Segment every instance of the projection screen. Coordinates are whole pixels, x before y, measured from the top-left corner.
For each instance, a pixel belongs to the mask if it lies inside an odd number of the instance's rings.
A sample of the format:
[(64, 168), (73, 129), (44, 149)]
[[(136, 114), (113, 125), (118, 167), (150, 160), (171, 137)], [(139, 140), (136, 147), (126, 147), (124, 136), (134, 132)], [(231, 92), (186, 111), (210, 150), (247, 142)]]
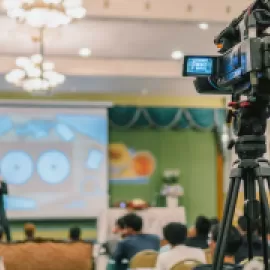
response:
[(82, 218), (97, 217), (102, 210), (106, 209), (108, 204), (107, 187), (107, 155), (108, 133), (107, 108), (92, 108), (88, 106), (37, 105), (0, 106), (0, 171), (2, 179), (8, 183), (9, 194), (5, 197), (5, 201), (8, 217), (12, 219), (69, 218)]

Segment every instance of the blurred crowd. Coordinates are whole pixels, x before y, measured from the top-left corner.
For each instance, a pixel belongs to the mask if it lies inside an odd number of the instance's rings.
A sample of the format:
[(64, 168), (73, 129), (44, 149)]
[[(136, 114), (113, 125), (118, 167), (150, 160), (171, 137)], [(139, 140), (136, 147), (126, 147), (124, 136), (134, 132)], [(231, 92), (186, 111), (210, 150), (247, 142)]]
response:
[[(37, 237), (37, 230), (36, 226), (32, 223), (26, 223), (24, 226), (24, 240), (23, 238), (22, 242), (35, 242), (46, 240), (54, 240), (52, 239), (46, 239), (41, 237)], [(81, 235), (82, 233), (80, 228), (78, 227), (72, 227), (71, 229), (70, 227), (69, 233), (67, 239), (67, 241), (71, 242), (76, 241), (81, 241)], [(5, 233), (4, 228), (0, 226), (0, 242), (5, 242)], [(21, 242), (22, 241), (15, 241), (17, 242)]]
[[(143, 219), (138, 215), (134, 213), (130, 213), (117, 220), (113, 232), (120, 237), (117, 241), (105, 243), (108, 255), (115, 261), (115, 269), (123, 269), (127, 268), (126, 262), (129, 262), (139, 253), (146, 250), (151, 250), (158, 253), (155, 268), (157, 270), (170, 270), (178, 263), (187, 259), (195, 261), (198, 265), (207, 264), (211, 264), (216, 245), (220, 227), (219, 220), (215, 218), (210, 219), (204, 216), (198, 216), (193, 226), (188, 229), (184, 224), (173, 222), (166, 225), (163, 229), (163, 240), (156, 235), (143, 233)], [(244, 262), (248, 258), (247, 221), (246, 217), (242, 216), (238, 218), (237, 226), (232, 226), (230, 230), (225, 250), (224, 264), (230, 266), (236, 267)], [(252, 231), (252, 239), (253, 255), (256, 257), (263, 257), (262, 229), (259, 223), (252, 223), (251, 229)], [(269, 240), (270, 233), (267, 231)]]

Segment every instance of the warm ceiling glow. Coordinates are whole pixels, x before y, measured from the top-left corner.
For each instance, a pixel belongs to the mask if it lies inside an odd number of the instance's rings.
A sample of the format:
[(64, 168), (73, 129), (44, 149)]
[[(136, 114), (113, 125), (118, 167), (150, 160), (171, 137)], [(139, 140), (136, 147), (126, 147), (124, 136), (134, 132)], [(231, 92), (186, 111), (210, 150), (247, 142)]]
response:
[(8, 16), (20, 22), (25, 22), (31, 26), (40, 28), (44, 27), (53, 28), (63, 25), (67, 25), (74, 20), (83, 18), (86, 14), (86, 10), (82, 4), (82, 0), (3, 0), (4, 7), (7, 11)]
[(92, 53), (90, 49), (88, 48), (81, 48), (79, 51), (79, 55), (82, 57), (87, 57), (91, 56)]
[(183, 58), (184, 55), (183, 52), (179, 51), (173, 51), (171, 55), (171, 56), (174, 60), (178, 60), (182, 58)]
[(199, 28), (203, 30), (207, 30), (209, 27), (210, 26), (206, 23), (202, 23), (198, 24)]

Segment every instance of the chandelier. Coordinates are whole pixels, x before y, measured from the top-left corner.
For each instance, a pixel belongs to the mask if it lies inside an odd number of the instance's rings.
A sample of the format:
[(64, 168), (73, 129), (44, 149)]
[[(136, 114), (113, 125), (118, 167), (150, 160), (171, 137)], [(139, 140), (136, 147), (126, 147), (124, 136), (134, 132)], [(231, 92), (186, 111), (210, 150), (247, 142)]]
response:
[(62, 25), (66, 25), (70, 23), (74, 20), (83, 18), (86, 14), (86, 10), (82, 4), (82, 0), (3, 0), (4, 7), (7, 11), (8, 16), (20, 22), (24, 22), (33, 27), (42, 28), (42, 27), (51, 28), (55, 28)]
[(55, 87), (65, 82), (65, 76), (55, 71), (55, 67), (53, 63), (44, 60), (43, 35), (43, 30), (41, 30), (40, 41), (40, 54), (37, 54), (30, 57), (18, 57), (16, 60), (16, 68), (10, 71), (6, 76), (7, 82), (11, 83), (18, 87), (22, 87), (26, 91), (33, 93), (46, 93), (50, 92)]

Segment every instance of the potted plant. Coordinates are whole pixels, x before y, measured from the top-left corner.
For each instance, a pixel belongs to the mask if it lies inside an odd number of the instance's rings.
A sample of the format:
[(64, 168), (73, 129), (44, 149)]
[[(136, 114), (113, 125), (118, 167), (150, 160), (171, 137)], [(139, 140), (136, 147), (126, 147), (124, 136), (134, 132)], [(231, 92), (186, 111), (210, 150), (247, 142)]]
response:
[(165, 196), (166, 198), (166, 203), (167, 207), (172, 208), (178, 207), (178, 205), (179, 197), (183, 196), (184, 192), (183, 188), (179, 183), (180, 174), (180, 170), (176, 169), (166, 169), (163, 173), (163, 183), (161, 191), (161, 195)]

